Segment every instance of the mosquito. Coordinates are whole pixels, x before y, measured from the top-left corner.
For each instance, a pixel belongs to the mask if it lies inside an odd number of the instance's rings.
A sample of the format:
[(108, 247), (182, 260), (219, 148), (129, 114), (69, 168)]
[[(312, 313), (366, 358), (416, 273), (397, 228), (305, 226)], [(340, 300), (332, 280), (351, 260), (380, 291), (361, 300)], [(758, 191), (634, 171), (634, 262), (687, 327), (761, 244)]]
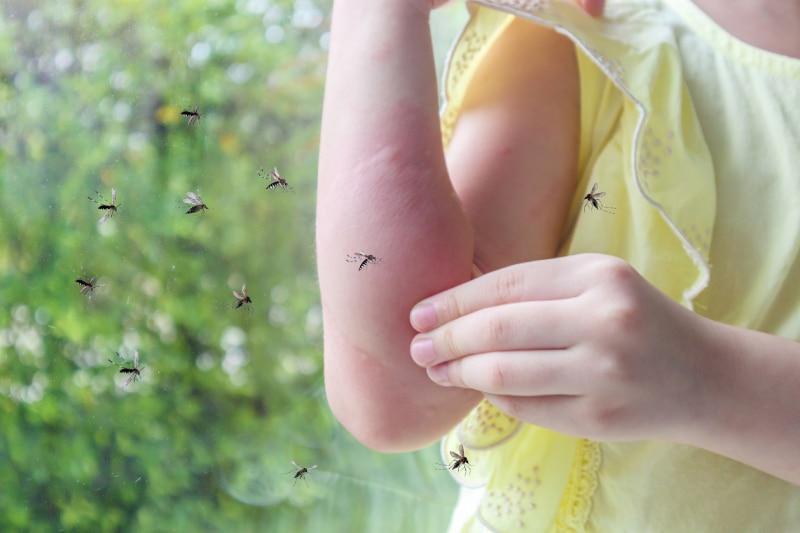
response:
[(195, 105), (194, 110), (185, 109), (181, 111), (181, 115), (188, 117), (187, 127), (189, 127), (196, 123), (200, 122), (202, 115), (199, 111), (199, 105)]
[(251, 298), (247, 294), (246, 286), (244, 283), (242, 287), (242, 292), (240, 293), (236, 291), (232, 291), (233, 295), (236, 297), (237, 301), (233, 306), (234, 309), (237, 309), (248, 304), (251, 304), (252, 302)]
[(307, 485), (306, 479), (306, 475), (309, 474), (309, 471), (315, 469), (319, 465), (315, 465), (308, 467), (304, 467), (292, 460), (292, 464), (294, 465), (295, 469), (286, 473), (294, 472), (294, 484), (296, 484), (297, 479), (302, 479)]
[(348, 254), (346, 260), (349, 262), (358, 262), (359, 264), (358, 270), (360, 271), (365, 268), (369, 264), (376, 264), (382, 262), (382, 260), (374, 255), (366, 253), (362, 251), (359, 251), (352, 254)]
[(258, 173), (259, 177), (264, 179), (273, 180), (267, 185), (266, 189), (268, 190), (276, 188), (280, 188), (286, 190), (292, 191), (294, 189), (288, 184), (287, 180), (281, 177), (277, 167), (274, 167), (272, 171), (265, 172), (263, 166), (262, 166)]
[(96, 277), (92, 277), (87, 280), (80, 277), (74, 281), (80, 286), (80, 295), (86, 295), (90, 300), (92, 296), (94, 291), (98, 286), (94, 284)]
[(459, 471), (464, 470), (465, 474), (469, 474), (471, 466), (468, 459), (465, 454), (463, 444), (459, 444), (459, 453), (450, 450), (449, 454), (454, 459), (448, 464), (437, 463), (452, 471)]
[(116, 205), (116, 192), (115, 188), (112, 188), (111, 200), (110, 202), (106, 199), (97, 191), (95, 191), (98, 199), (87, 197), (92, 201), (98, 204), (98, 210), (106, 211), (99, 221), (100, 225), (101, 224), (118, 212), (120, 206)]
[(596, 181), (591, 190), (592, 191), (583, 197), (583, 208), (590, 207), (597, 209), (610, 214), (613, 214), (614, 207), (606, 207), (601, 203), (600, 198), (604, 197), (606, 193), (604, 192), (596, 192), (598, 188), (598, 183)]
[(200, 212), (209, 209), (208, 207), (196, 193), (190, 191), (186, 193), (188, 197), (181, 201), (186, 204), (191, 204), (191, 207), (187, 210), (185, 214), (192, 214)]
[(90, 301), (92, 298), (95, 290), (103, 286), (97, 282), (97, 276), (88, 276), (82, 268), (80, 275), (73, 269), (71, 269), (74, 275), (76, 276), (75, 283), (79, 285), (79, 295), (86, 296)]
[[(109, 359), (108, 362), (120, 368), (119, 373), (125, 374), (129, 374), (127, 379), (121, 387), (125, 388), (133, 381), (141, 379), (141, 371), (143, 371), (145, 367), (139, 367), (139, 354), (137, 349), (134, 354), (133, 367), (124, 366)], [(117, 355), (124, 365), (127, 363), (117, 351)]]

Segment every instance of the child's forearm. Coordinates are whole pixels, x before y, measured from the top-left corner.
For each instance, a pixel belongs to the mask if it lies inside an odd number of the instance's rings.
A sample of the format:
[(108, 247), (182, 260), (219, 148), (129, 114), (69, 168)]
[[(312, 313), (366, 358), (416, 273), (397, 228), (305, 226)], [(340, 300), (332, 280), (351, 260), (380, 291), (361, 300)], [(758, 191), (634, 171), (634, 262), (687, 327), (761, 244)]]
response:
[[(472, 254), (469, 223), (447, 177), (440, 135), (435, 73), (426, 12), (416, 9), (409, 0), (339, 0), (335, 5), (322, 128), (317, 215), (317, 251), (324, 302), (346, 334), (356, 336), (369, 353), (380, 353), (387, 327), (408, 326), (408, 311), (419, 298), (443, 288), (469, 279)], [(384, 261), (361, 271), (345, 261), (346, 255), (358, 251), (373, 254)], [(375, 338), (378, 346), (364, 341)], [(374, 323), (383, 318), (390, 322)]]
[[(446, 390), (435, 386), (410, 359), (408, 347), (413, 334), (407, 317), (412, 305), (424, 297), (464, 281), (470, 278), (473, 249), (470, 225), (448, 178), (441, 144), (436, 83), (427, 12), (412, 5), (411, 1), (338, 0), (335, 5), (322, 128), (317, 215), (317, 256), (325, 326), (325, 365), (329, 400), (337, 415), (356, 436), (381, 449), (385, 438), (400, 448), (429, 442), (458, 420), (469, 408), (475, 392)], [(359, 250), (382, 259), (359, 272), (358, 264), (347, 263), (346, 256)], [(404, 445), (391, 434), (390, 424), (412, 444)], [(448, 411), (449, 398), (463, 407)], [(419, 410), (427, 410), (427, 419), (418, 417)], [(414, 426), (422, 424), (418, 440)]]
[(703, 389), (699, 391), (700, 397), (696, 400), (693, 423), (685, 425), (677, 440), (700, 447), (737, 460), (800, 486), (800, 389), (800, 344), (794, 341), (767, 334), (705, 320), (703, 352), (697, 359), (706, 365), (698, 365), (698, 371), (705, 376)]

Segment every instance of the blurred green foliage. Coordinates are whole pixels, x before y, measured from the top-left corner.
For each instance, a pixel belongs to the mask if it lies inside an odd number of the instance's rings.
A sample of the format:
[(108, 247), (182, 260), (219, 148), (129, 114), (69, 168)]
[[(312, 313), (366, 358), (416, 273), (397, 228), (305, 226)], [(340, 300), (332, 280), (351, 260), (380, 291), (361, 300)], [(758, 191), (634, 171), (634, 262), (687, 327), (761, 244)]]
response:
[[(361, 448), (331, 417), (322, 390), (320, 313), (313, 254), (314, 189), (330, 1), (311, 0), (161, 1), (149, 0), (3, 0), (0, 4), (0, 512), (0, 531), (443, 531), (456, 491), (446, 472), (435, 471), (436, 450), (386, 457)], [(138, 349), (143, 378), (122, 389), (125, 376), (107, 362), (117, 354), (130, 361)], [(109, 196), (115, 188), (120, 212), (101, 225), (101, 211), (86, 197)], [(294, 191), (269, 190), (257, 171), (277, 167)], [(186, 215), (185, 192), (196, 191), (210, 207), (200, 215)], [(233, 291), (246, 284), (253, 306), (232, 310)], [(98, 287), (89, 298), (80, 295), (76, 279), (95, 277)], [(303, 480), (294, 480), (291, 461), (316, 468)], [(190, 128), (180, 111), (197, 107), (203, 118)]]

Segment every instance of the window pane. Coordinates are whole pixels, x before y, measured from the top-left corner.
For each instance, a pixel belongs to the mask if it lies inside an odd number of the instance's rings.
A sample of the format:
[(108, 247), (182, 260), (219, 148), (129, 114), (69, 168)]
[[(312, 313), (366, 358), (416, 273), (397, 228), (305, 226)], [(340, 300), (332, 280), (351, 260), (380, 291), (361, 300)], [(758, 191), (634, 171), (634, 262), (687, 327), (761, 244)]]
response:
[(385, 456), (361, 448), (333, 419), (324, 398), (321, 361), (321, 323), (313, 248), (314, 198), (320, 114), (330, 8), (328, 0), (154, 1), (6, 0), (0, 6), (0, 303), (0, 478), (6, 488), (0, 501), (1, 531), (342, 531), (438, 531), (445, 528), (456, 490), (447, 473), (435, 470), (436, 446), (411, 455)]

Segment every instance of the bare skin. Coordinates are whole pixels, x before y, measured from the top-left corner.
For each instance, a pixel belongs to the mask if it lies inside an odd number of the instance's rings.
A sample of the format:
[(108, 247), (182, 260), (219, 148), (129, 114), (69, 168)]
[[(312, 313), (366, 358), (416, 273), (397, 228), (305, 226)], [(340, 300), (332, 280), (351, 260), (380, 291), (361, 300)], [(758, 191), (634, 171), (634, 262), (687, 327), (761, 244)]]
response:
[[(435, 79), (427, 20), (432, 4), (427, 0), (336, 0), (321, 142), (317, 227), (317, 249), (325, 335), (325, 367), (328, 398), (334, 413), (355, 437), (374, 449), (393, 452), (419, 448), (441, 437), (484, 397), (514, 417), (571, 434), (598, 439), (665, 439), (694, 445), (738, 460), (793, 483), (800, 483), (800, 344), (784, 339), (713, 322), (694, 314), (666, 297), (620, 260), (599, 254), (552, 259), (575, 185), (579, 87), (573, 46), (562, 35), (516, 20), (481, 65), (495, 81), (469, 93), (445, 160), (440, 139)], [(716, 8), (742, 23), (749, 13), (741, 4), (706, 0), (697, 4), (712, 16)], [(384, 258), (385, 262), (355, 273), (345, 255), (360, 249)], [(503, 68), (519, 47), (547, 51), (523, 67)], [(471, 281), (473, 264), (488, 274)], [(603, 3), (586, 1), (584, 9), (599, 11)], [(585, 283), (601, 276), (604, 284)]]
[(724, 29), (742, 41), (762, 49), (800, 59), (800, 34), (797, 23), (800, 18), (800, 2), (787, 0), (731, 0), (727, 1), (711, 0), (694, 0), (695, 4)]

